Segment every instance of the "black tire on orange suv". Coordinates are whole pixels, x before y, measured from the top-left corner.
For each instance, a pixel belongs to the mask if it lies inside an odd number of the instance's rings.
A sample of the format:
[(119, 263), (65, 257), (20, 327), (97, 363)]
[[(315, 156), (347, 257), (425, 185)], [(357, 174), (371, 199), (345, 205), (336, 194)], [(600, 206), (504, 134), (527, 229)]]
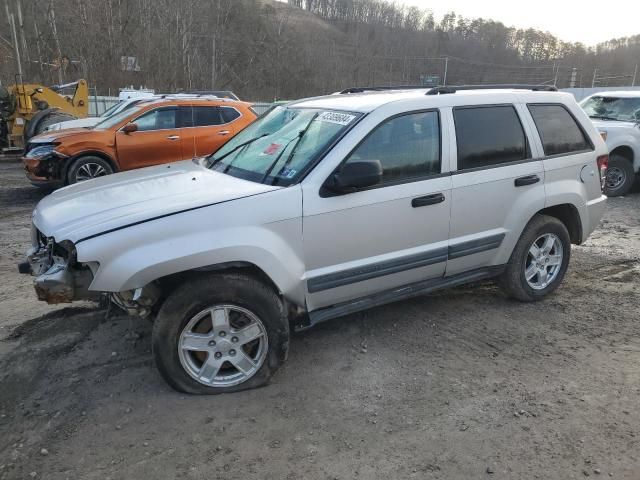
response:
[(83, 156), (73, 161), (73, 163), (69, 167), (66, 180), (67, 184), (73, 184), (82, 181), (115, 173), (110, 163), (105, 159), (95, 156)]

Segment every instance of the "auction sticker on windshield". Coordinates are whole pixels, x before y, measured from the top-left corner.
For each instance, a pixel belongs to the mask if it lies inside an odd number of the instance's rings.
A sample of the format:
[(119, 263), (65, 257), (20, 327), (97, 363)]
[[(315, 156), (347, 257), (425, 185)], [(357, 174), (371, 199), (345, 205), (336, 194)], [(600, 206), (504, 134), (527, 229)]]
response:
[(348, 125), (355, 118), (355, 115), (345, 113), (331, 112), (323, 112), (318, 116), (318, 120), (331, 123), (342, 125)]

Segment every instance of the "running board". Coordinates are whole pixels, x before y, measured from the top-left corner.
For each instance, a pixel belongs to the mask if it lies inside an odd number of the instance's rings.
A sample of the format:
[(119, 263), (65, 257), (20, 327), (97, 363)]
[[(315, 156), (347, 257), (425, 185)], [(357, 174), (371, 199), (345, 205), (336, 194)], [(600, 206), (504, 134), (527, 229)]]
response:
[(438, 290), (452, 287), (497, 276), (504, 271), (505, 265), (483, 268), (447, 277), (442, 277), (421, 281), (338, 304), (328, 307), (309, 312), (307, 321), (295, 326), (294, 331), (300, 331), (305, 330), (325, 321), (394, 302), (426, 294)]

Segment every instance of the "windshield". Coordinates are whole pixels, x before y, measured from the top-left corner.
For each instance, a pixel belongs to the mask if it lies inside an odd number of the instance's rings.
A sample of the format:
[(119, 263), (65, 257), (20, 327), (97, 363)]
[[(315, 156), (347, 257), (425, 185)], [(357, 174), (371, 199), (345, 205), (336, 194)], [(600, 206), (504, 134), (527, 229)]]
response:
[(125, 120), (131, 115), (139, 111), (141, 109), (138, 107), (134, 109), (127, 108), (123, 110), (118, 113), (111, 116), (103, 120), (94, 126), (94, 129), (108, 129), (113, 127)]
[(591, 96), (580, 104), (590, 118), (598, 118), (607, 120), (628, 121), (640, 121), (640, 98), (627, 98), (604, 96)]
[(312, 163), (317, 156), (352, 124), (358, 115), (354, 113), (278, 106), (266, 113), (232, 139), (208, 159), (210, 168), (239, 178), (262, 183), (287, 186), (295, 183), (300, 176)]
[(119, 101), (113, 105), (105, 111), (100, 115), (98, 115), (102, 118), (106, 118), (112, 115), (123, 105), (124, 101)]

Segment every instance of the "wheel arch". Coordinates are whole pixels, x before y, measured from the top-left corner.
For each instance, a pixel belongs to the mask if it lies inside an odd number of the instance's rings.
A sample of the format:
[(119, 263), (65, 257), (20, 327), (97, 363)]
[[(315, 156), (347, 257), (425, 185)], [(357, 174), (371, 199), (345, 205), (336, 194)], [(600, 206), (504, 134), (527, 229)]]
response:
[(246, 261), (229, 261), (195, 268), (174, 273), (158, 278), (154, 282), (160, 286), (162, 295), (157, 308), (164, 302), (170, 292), (182, 284), (194, 278), (211, 274), (224, 273), (242, 274), (252, 278), (267, 286), (279, 297), (286, 309), (289, 320), (295, 322), (301, 319), (305, 319), (307, 313), (305, 305), (301, 305), (284, 294), (281, 289), (276, 283), (264, 270), (254, 263)]
[(633, 149), (628, 145), (621, 145), (616, 147), (610, 152), (610, 156), (613, 155), (618, 155), (622, 156), (628, 160), (633, 164), (635, 156)]
[(571, 243), (578, 245), (582, 243), (583, 231), (582, 221), (578, 210), (574, 205), (567, 203), (546, 207), (536, 213), (539, 214), (554, 217), (561, 221), (568, 230)]
[(240, 273), (254, 278), (267, 285), (275, 291), (279, 296), (283, 296), (282, 291), (270, 276), (256, 264), (246, 261), (229, 261), (190, 269), (174, 273), (158, 278), (157, 282), (168, 286), (183, 282), (188, 278), (199, 275), (214, 273)]

